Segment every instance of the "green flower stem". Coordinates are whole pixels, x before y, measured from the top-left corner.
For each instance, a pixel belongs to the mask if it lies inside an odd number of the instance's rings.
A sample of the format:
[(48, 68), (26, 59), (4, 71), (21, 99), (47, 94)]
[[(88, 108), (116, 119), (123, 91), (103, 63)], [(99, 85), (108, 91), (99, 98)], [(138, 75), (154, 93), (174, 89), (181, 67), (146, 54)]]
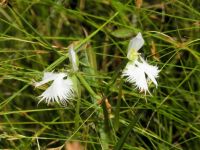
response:
[(97, 95), (90, 86), (84, 78), (80, 73), (78, 73), (76, 74), (80, 81), (83, 85), (88, 91), (91, 95), (93, 97), (97, 100), (103, 99), (100, 97), (102, 96)]
[[(104, 109), (99, 109), (98, 113), (97, 114), (98, 118), (101, 118), (102, 115), (104, 115), (104, 117), (107, 118), (107, 119), (105, 119), (104, 120), (104, 121), (100, 119), (101, 121), (98, 122), (99, 129), (101, 142), (102, 142), (103, 148), (104, 149), (106, 150), (109, 149), (109, 143), (108, 136), (109, 138), (108, 133), (110, 132), (106, 132), (108, 131), (109, 127), (108, 125), (110, 124), (105, 120), (107, 120), (108, 120), (108, 119), (108, 114), (105, 113), (109, 113), (106, 110), (105, 102), (102, 103), (104, 103), (104, 107), (101, 107)], [(77, 77), (78, 77), (80, 81), (83, 85), (88, 91), (94, 99), (99, 100), (103, 99), (102, 98), (102, 97), (96, 94), (84, 78), (80, 73), (77, 73)], [(107, 131), (105, 130), (107, 129)]]
[(75, 130), (76, 132), (79, 126), (79, 122), (80, 124), (81, 118), (79, 112), (80, 112), (81, 98), (81, 91), (78, 87), (80, 86), (80, 84), (76, 76), (74, 74), (71, 76), (71, 80), (72, 78), (74, 88), (77, 94), (77, 100), (75, 112), (75, 119), (74, 117), (75, 123)]
[(79, 111), (80, 113), (80, 107), (81, 99), (79, 93), (78, 96), (76, 107), (75, 120), (75, 131), (78, 129), (80, 120), (81, 119), (80, 116)]

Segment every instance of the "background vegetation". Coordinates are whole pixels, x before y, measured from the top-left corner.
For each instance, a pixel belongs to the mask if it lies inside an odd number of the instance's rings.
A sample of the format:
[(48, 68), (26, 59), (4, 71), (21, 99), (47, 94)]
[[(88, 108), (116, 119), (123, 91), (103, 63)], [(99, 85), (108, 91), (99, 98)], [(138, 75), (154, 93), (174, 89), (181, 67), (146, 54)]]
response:
[[(200, 146), (200, 69), (199, 65), (200, 59), (200, 0), (142, 0), (92, 0), (12, 0), (6, 5), (5, 1), (1, 1), (0, 14), (0, 149), (48, 149), (52, 148), (67, 149), (74, 144), (68, 142), (76, 141), (77, 149), (128, 149), (132, 150), (155, 149), (167, 150), (172, 149), (198, 150)], [(37, 96), (41, 94), (43, 90), (34, 88), (33, 83), (40, 80), (44, 71), (62, 71), (70, 68), (68, 57), (68, 48), (69, 44), (74, 44), (80, 60), (80, 69), (79, 73), (102, 99), (93, 98), (80, 82), (81, 99), (72, 100), (66, 108), (56, 105), (47, 106), (44, 102), (39, 104)], [(158, 80), (159, 85), (157, 89), (152, 85), (151, 91), (153, 96), (145, 96), (130, 84), (121, 79), (121, 72), (127, 60), (126, 55), (127, 46), (131, 37), (135, 36), (138, 32), (142, 32), (145, 40), (145, 45), (140, 51), (150, 63), (158, 66), (161, 70)]]

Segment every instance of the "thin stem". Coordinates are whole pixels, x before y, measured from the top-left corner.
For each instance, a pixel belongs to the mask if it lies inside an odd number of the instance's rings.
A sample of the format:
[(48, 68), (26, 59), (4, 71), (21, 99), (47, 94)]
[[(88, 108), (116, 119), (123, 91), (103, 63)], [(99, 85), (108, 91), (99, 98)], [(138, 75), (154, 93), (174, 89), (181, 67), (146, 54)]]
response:
[(80, 73), (77, 73), (77, 77), (78, 77), (80, 81), (87, 90), (91, 95), (93, 97), (97, 100), (103, 99), (101, 97), (95, 93), (91, 87)]

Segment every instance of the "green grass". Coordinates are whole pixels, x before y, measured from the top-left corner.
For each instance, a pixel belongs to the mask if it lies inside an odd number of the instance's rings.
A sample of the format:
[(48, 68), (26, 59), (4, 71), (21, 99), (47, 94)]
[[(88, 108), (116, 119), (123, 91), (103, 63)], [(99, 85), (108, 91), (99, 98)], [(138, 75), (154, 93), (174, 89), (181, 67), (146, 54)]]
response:
[[(196, 0), (161, 0), (149, 1), (143, 0), (142, 8), (137, 8), (134, 1), (129, 0), (34, 0), (14, 0), (9, 2), (10, 6), (0, 7), (0, 149), (40, 149), (40, 150), (62, 146), (67, 141), (79, 141), (87, 149), (95, 150), (106, 149), (149, 150), (153, 149), (166, 150), (198, 150), (200, 145), (200, 65), (200, 15), (199, 8), (200, 2)], [(43, 90), (34, 88), (33, 82), (41, 80), (44, 71), (63, 71), (69, 69), (68, 48), (69, 44), (74, 44), (80, 61), (78, 77), (80, 83), (81, 97), (72, 101), (65, 107), (54, 105), (47, 106), (43, 101), (38, 105), (39, 97)], [(146, 57), (150, 64), (157, 65), (161, 71), (158, 80), (158, 89), (151, 85), (152, 96), (146, 96), (121, 78), (121, 73), (127, 61), (126, 57), (129, 40), (139, 32), (143, 34), (145, 44), (139, 52)], [(111, 113), (106, 107), (106, 98), (111, 106)], [(99, 105), (99, 97), (102, 97), (102, 104)], [(152, 48), (156, 51), (157, 55), (153, 55)]]

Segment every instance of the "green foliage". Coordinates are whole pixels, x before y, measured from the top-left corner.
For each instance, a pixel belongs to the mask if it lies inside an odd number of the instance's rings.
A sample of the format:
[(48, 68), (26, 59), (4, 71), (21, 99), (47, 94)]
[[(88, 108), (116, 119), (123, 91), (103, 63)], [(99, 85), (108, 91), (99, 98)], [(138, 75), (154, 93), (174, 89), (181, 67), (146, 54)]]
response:
[[(199, 8), (200, 0), (167, 0), (143, 1), (141, 8), (137, 7), (134, 1), (128, 0), (35, 0), (12, 0), (7, 6), (2, 4), (0, 8), (0, 133), (0, 149), (44, 149), (62, 146), (64, 150), (65, 141), (79, 141), (87, 149), (120, 149), (140, 150), (161, 149), (198, 150), (200, 145), (200, 79), (200, 24), (199, 20), (200, 16)], [(69, 44), (73, 44), (80, 61), (79, 70), (77, 74), (79, 95), (75, 100), (70, 101), (67, 107), (55, 105), (48, 106), (42, 102), (38, 105), (38, 96), (43, 90), (34, 88), (34, 82), (40, 80), (44, 71), (64, 71), (69, 70), (70, 66), (68, 55)], [(150, 89), (152, 96), (142, 94), (133, 86), (122, 79), (121, 72), (127, 62), (126, 54), (130, 37), (135, 36), (139, 31), (143, 34), (145, 44), (139, 52), (153, 64), (158, 66), (161, 71), (159, 75), (157, 89), (152, 85)]]

